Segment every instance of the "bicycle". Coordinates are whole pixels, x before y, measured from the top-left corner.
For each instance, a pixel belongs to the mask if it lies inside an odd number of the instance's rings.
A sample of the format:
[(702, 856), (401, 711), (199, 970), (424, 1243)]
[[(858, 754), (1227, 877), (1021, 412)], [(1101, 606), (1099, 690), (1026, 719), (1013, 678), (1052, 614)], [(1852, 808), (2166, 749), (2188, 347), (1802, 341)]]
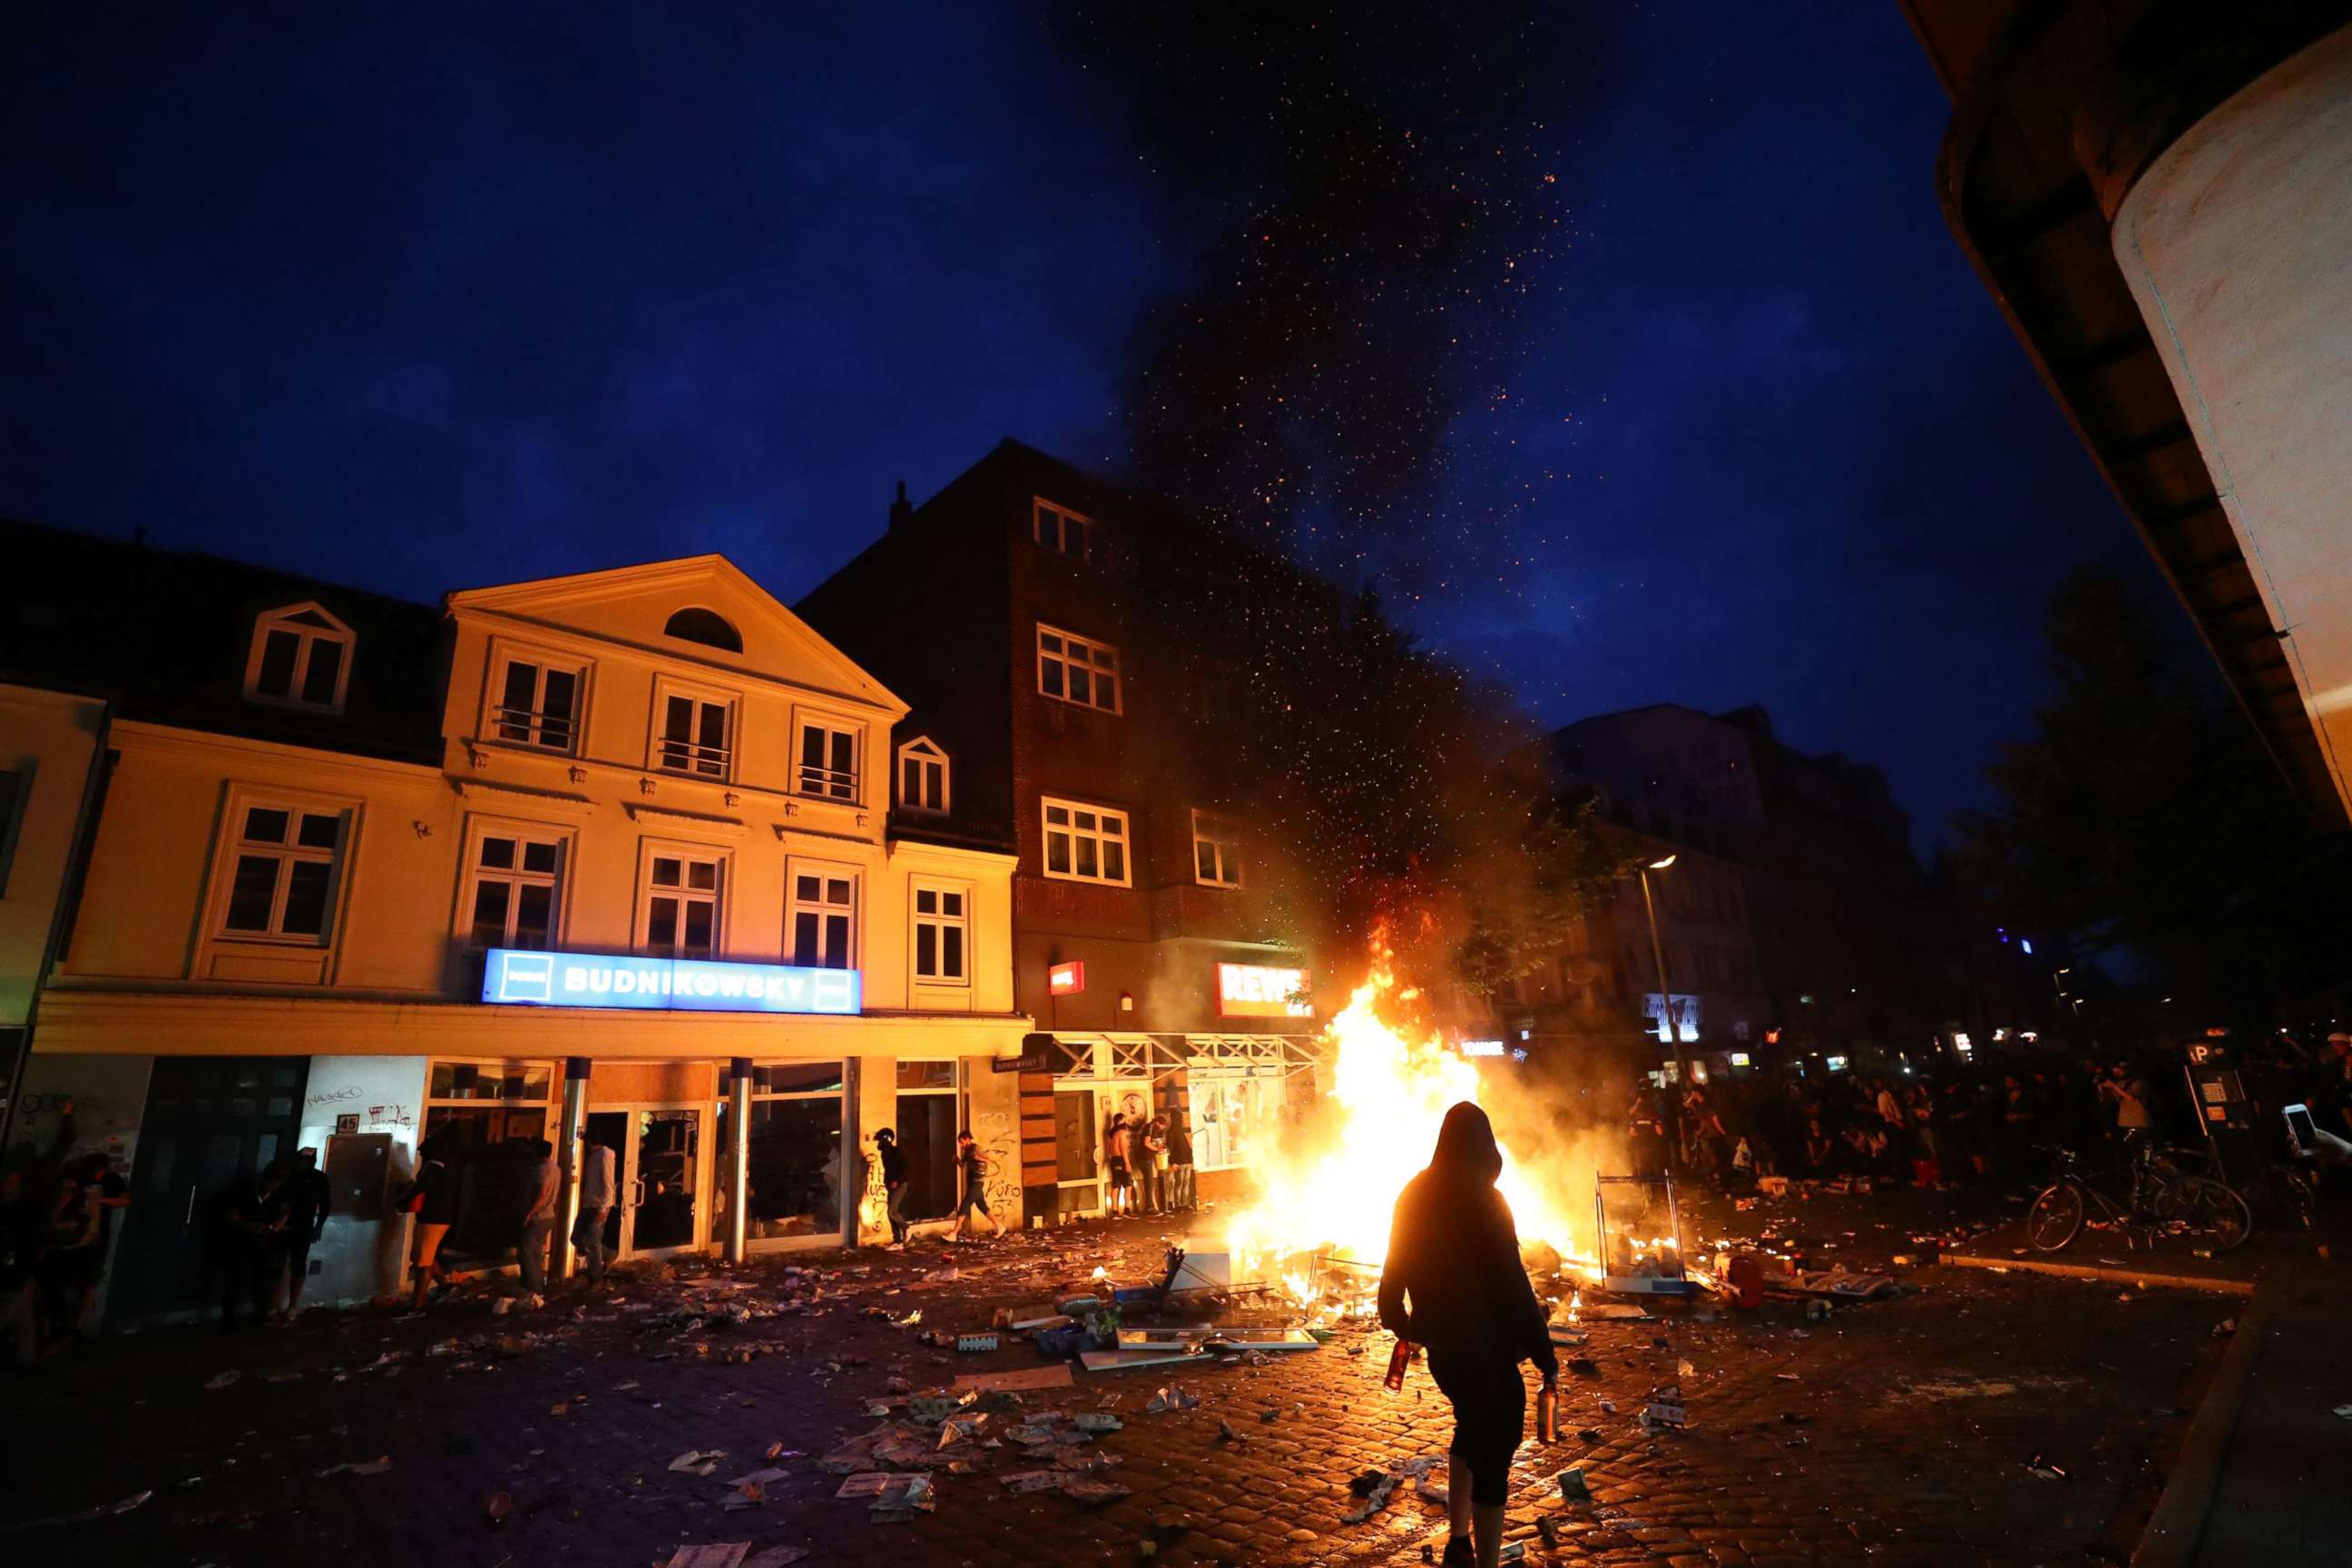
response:
[(2126, 1199), (2121, 1203), (2084, 1181), (2072, 1150), (2057, 1150), (2055, 1178), (2034, 1200), (2025, 1221), (2027, 1243), (2038, 1251), (2057, 1252), (2074, 1241), (2094, 1207), (2099, 1211), (2095, 1226), (2123, 1229), (2128, 1246), (2137, 1245), (2138, 1233), (2146, 1233), (2151, 1245), (2158, 1229), (2187, 1236), (2202, 1251), (2217, 1254), (2234, 1250), (2251, 1236), (2254, 1221), (2243, 1197), (2227, 1184), (2207, 1176), (2184, 1173), (2145, 1141), (2132, 1153)]

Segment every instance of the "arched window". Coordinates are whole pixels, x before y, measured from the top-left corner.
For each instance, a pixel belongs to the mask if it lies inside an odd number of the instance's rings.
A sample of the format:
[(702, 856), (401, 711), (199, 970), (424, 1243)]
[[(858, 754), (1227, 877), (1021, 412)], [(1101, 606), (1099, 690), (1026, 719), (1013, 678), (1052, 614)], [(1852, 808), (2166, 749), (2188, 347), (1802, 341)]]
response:
[(355, 640), (352, 629), (313, 601), (266, 612), (256, 618), (243, 693), (250, 700), (316, 711), (340, 713), (343, 710)]
[(904, 811), (944, 815), (950, 810), (950, 764), (946, 752), (926, 737), (916, 737), (898, 747), (898, 806)]
[(703, 607), (690, 606), (674, 613), (666, 623), (664, 634), (677, 639), (698, 643), (735, 653), (743, 652), (741, 635), (731, 623), (715, 612)]

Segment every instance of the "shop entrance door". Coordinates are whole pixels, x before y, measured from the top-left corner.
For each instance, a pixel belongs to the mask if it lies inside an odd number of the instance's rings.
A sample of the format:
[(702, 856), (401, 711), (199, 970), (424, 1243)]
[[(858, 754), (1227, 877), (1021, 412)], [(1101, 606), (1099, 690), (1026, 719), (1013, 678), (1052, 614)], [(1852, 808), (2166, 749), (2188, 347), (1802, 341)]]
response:
[(1091, 1213), (1103, 1205), (1097, 1156), (1101, 1140), (1095, 1094), (1091, 1089), (1057, 1089), (1055, 1095), (1055, 1151), (1060, 1214)]
[(586, 1118), (588, 1142), (614, 1148), (618, 1202), (606, 1219), (604, 1243), (608, 1255), (616, 1258), (667, 1254), (694, 1249), (702, 1243), (707, 1205), (701, 1150), (704, 1110), (698, 1105), (610, 1107), (591, 1111)]
[(159, 1058), (154, 1064), (131, 1186), (131, 1202), (118, 1219), (123, 1230), (110, 1292), (110, 1318), (121, 1324), (191, 1316), (217, 1301), (217, 1292), (208, 1287), (205, 1241), (211, 1228), (208, 1207), (234, 1181), (250, 1178), (280, 1155), (293, 1152), (309, 1058)]

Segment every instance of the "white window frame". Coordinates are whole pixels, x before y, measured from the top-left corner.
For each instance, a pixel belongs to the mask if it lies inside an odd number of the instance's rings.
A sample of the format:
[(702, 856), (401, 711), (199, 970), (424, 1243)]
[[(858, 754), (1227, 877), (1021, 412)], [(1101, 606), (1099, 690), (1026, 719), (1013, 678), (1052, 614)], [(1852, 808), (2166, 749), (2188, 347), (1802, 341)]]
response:
[[(1127, 682), (1118, 647), (1045, 622), (1036, 624), (1036, 687), (1040, 696), (1089, 710), (1123, 715)], [(1090, 699), (1082, 700), (1069, 695), (1072, 665), (1084, 668), (1089, 679)], [(1101, 675), (1108, 674), (1113, 681), (1113, 703), (1105, 707), (1090, 694), (1099, 691)], [(1047, 689), (1047, 672), (1049, 663), (1059, 670), (1060, 692)], [(1045, 646), (1048, 638), (1059, 639), (1059, 649), (1050, 650)], [(1083, 659), (1075, 658), (1072, 654), (1082, 650), (1086, 656)]]
[[(547, 939), (549, 951), (562, 947), (566, 923), (577, 831), (570, 827), (517, 819), (474, 816), (468, 821), (463, 845), (457, 906), (454, 912), (453, 934), (467, 952), (485, 952), (473, 939), (478, 884), (486, 880), (502, 881), (514, 889), (525, 885), (543, 885), (551, 889)], [(504, 837), (518, 841), (517, 864), (510, 868), (485, 868), (480, 861), (485, 840)], [(525, 843), (551, 844), (556, 851), (556, 868), (551, 874), (525, 870), (521, 846)], [(494, 945), (512, 946), (514, 920), (520, 904), (519, 893), (509, 892), (507, 939)]]
[[(900, 744), (896, 751), (893, 781), (900, 811), (934, 816), (946, 816), (950, 812), (952, 784), (950, 761), (943, 749), (927, 736), (917, 736)], [(906, 788), (907, 770), (910, 761), (920, 769), (937, 768), (938, 789), (936, 802), (908, 798)]]
[[(739, 693), (660, 677), (656, 679), (648, 735), (647, 763), (649, 771), (671, 777), (698, 779), (716, 784), (732, 782), (741, 750), (742, 700)], [(725, 741), (716, 749), (720, 765), (716, 773), (691, 766), (672, 766), (664, 754), (670, 743), (666, 738), (667, 714), (673, 699), (697, 703), (695, 732), (699, 733), (702, 705), (719, 707), (725, 713)], [(698, 741), (688, 741), (688, 763), (711, 749)]]
[[(1033, 497), (1033, 542), (1051, 553), (1090, 565), (1103, 564), (1108, 552), (1108, 541), (1100, 542), (1102, 526), (1098, 521), (1041, 497)], [(1077, 534), (1077, 549), (1068, 547), (1073, 531)], [(1054, 520), (1051, 524), (1052, 537), (1048, 539), (1048, 515)]]
[[(588, 660), (540, 648), (499, 643), (494, 645), (478, 735), (490, 742), (548, 756), (579, 755), (583, 743), (593, 666)], [(543, 695), (550, 672), (571, 674), (575, 681), (567, 742), (560, 746), (549, 744), (543, 738), (546, 718)], [(515, 665), (529, 665), (537, 670), (533, 684), (533, 706), (520, 721), (509, 720), (505, 699), (509, 669)], [(511, 723), (527, 731), (520, 739), (505, 733)]]
[[(341, 714), (344, 709), (357, 638), (351, 627), (316, 601), (306, 601), (267, 611), (256, 617), (242, 693), (246, 700), (310, 712)], [(258, 688), (265, 655), (271, 634), (283, 632), (299, 639), (288, 691), (282, 694), (264, 692)], [(332, 697), (323, 703), (302, 697), (315, 647), (321, 643), (335, 643), (341, 651)], [(299, 624), (292, 617), (312, 614), (327, 623), (325, 627)]]
[[(1237, 890), (1244, 886), (1242, 861), (1242, 834), (1239, 823), (1230, 816), (1195, 807), (1192, 813), (1192, 867), (1195, 884)], [(1201, 850), (1203, 844), (1213, 845), (1216, 852), (1216, 876), (1204, 876), (1201, 870)]]
[[(682, 933), (685, 926), (685, 907), (688, 901), (708, 901), (713, 904), (711, 960), (723, 959), (729, 951), (728, 930), (735, 872), (733, 853), (726, 848), (700, 843), (649, 839), (641, 839), (633, 928), (633, 948), (639, 953), (652, 953), (650, 929), (652, 903), (656, 896), (677, 896), (680, 903), (677, 930)], [(708, 861), (717, 865), (717, 889), (709, 890), (691, 889), (690, 875), (681, 864), (678, 887), (656, 889), (653, 879), (657, 860), (669, 858), (685, 862)], [(673, 953), (669, 956), (703, 956)]]
[[(861, 721), (818, 710), (803, 710), (795, 711), (791, 758), (791, 793), (802, 798), (823, 801), (852, 807), (861, 805), (864, 797), (866, 747), (865, 725)], [(811, 787), (803, 757), (804, 740), (812, 731), (827, 736), (826, 764), (819, 768), (818, 787)], [(850, 742), (851, 765), (845, 779), (848, 794), (835, 794), (830, 786), (837, 780), (837, 771), (830, 767), (831, 738), (846, 735)]]
[[(357, 803), (339, 798), (271, 790), (233, 791), (221, 828), (216, 890), (207, 932), (212, 942), (321, 951), (331, 948), (341, 932), (341, 901), (348, 880), (358, 824)], [(248, 856), (275, 858), (278, 863), (267, 930), (234, 929), (227, 924), (240, 861)], [(281, 928), (291, 880), (290, 867), (296, 863), (324, 864), (330, 868), (320, 932), (285, 932)], [(287, 811), (292, 842), (273, 845), (245, 837), (249, 814), (256, 810)], [(306, 815), (336, 818), (336, 843), (325, 848), (299, 844), (299, 818)]]
[(830, 967), (820, 963), (809, 963), (799, 949), (797, 936), (798, 917), (804, 911), (815, 913), (820, 920), (819, 953), (823, 946), (823, 921), (837, 914), (841, 907), (824, 900), (822, 886), (818, 902), (805, 904), (799, 896), (798, 879), (803, 876), (846, 881), (849, 892), (846, 971), (862, 972), (865, 897), (862, 869), (856, 865), (793, 856), (786, 859), (783, 937), (787, 965), (803, 967)]
[[(1108, 806), (1049, 795), (1040, 795), (1040, 864), (1044, 875), (1049, 879), (1106, 886), (1131, 887), (1134, 870), (1132, 813), (1123, 806)], [(1088, 876), (1076, 871), (1078, 843), (1090, 840), (1096, 847), (1096, 863), (1098, 868), (1108, 862), (1103, 847), (1113, 841), (1118, 845), (1121, 874), (1115, 878), (1104, 875)], [(1070, 839), (1069, 869), (1057, 871), (1052, 868), (1052, 840), (1057, 834)], [(1116, 816), (1121, 825), (1116, 835), (1102, 831), (1099, 821), (1104, 815)], [(1080, 826), (1077, 819), (1081, 815), (1093, 816), (1097, 824), (1091, 828)], [(1057, 826), (1052, 819), (1056, 809), (1066, 813), (1067, 820)]]
[[(918, 878), (909, 884), (908, 973), (916, 985), (970, 988), (974, 966), (974, 939), (973, 905), (975, 885), (968, 881)], [(919, 932), (926, 928), (934, 931), (934, 957), (943, 954), (945, 946), (941, 933), (951, 928), (961, 931), (961, 972), (953, 975), (923, 975), (919, 969)], [(961, 900), (960, 915), (949, 916), (938, 900), (943, 896), (953, 896)], [(934, 896), (934, 910), (926, 914), (920, 906), (925, 894)]]

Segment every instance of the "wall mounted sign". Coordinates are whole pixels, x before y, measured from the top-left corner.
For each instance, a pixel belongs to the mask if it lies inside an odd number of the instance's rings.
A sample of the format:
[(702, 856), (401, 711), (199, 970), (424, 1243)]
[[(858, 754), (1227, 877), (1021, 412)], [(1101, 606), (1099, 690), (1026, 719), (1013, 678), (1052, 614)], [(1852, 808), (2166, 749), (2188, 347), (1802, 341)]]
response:
[(685, 959), (492, 949), (487, 954), (482, 1000), (489, 1004), (565, 1007), (852, 1015), (861, 1009), (861, 978), (859, 971)]
[(1307, 998), (1307, 973), (1302, 969), (1244, 964), (1218, 963), (1219, 1013), (1227, 1016), (1312, 1017), (1313, 1005)]
[(1082, 994), (1086, 988), (1085, 963), (1074, 961), (1052, 965), (1049, 970), (1049, 994), (1055, 995)]

